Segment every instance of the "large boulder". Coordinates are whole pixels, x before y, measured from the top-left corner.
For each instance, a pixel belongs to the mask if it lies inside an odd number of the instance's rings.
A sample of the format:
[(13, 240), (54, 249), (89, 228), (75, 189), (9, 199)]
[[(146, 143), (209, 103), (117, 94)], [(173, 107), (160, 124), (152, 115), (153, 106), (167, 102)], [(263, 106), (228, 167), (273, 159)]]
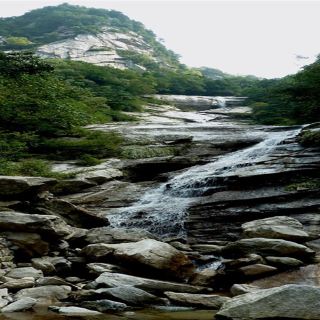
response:
[(71, 262), (65, 258), (57, 256), (58, 257), (54, 257), (44, 256), (46, 257), (36, 258), (32, 259), (32, 265), (36, 268), (42, 270), (44, 274), (49, 275), (53, 273), (56, 274), (65, 276), (66, 275), (70, 274), (71, 270)]
[(16, 245), (23, 254), (29, 257), (40, 256), (45, 255), (47, 254), (49, 250), (49, 246), (48, 242), (44, 241), (40, 235), (36, 233), (18, 232), (6, 232), (2, 235), (13, 244)]
[[(166, 276), (177, 278), (187, 278), (194, 272), (194, 266), (187, 256), (183, 253), (166, 243), (151, 239), (147, 239), (136, 242), (116, 244), (95, 244), (87, 246), (83, 251), (86, 255), (93, 256), (93, 255), (104, 256), (100, 253), (105, 251), (105, 257), (109, 256), (123, 263), (130, 263), (134, 267), (144, 267), (154, 272), (156, 271)], [(96, 248), (96, 253), (94, 249), (94, 248)]]
[(243, 233), (246, 237), (251, 238), (265, 238), (282, 239), (292, 241), (305, 241), (309, 239), (308, 233), (303, 230), (303, 225), (297, 220), (293, 218), (285, 216), (278, 216), (269, 218), (256, 220), (245, 223), (242, 226)]
[(15, 268), (10, 271), (6, 274), (6, 277), (17, 279), (21, 279), (27, 277), (31, 277), (35, 279), (37, 279), (43, 277), (43, 272), (32, 267), (18, 267), (20, 268)]
[(10, 198), (33, 197), (42, 192), (47, 190), (51, 187), (56, 184), (57, 181), (54, 179), (38, 177), (32, 177), (10, 176), (0, 176), (0, 198), (6, 198), (6, 199)]
[(51, 187), (49, 191), (55, 195), (61, 195), (72, 194), (83, 191), (85, 189), (92, 188), (90, 187), (96, 186), (96, 183), (89, 181), (85, 179), (67, 179), (63, 180), (59, 180), (55, 186)]
[(286, 257), (276, 257), (269, 256), (265, 257), (266, 262), (277, 267), (286, 269), (298, 267), (302, 266), (304, 263), (300, 260), (294, 258)]
[(70, 225), (74, 227), (83, 228), (94, 228), (102, 226), (106, 226), (109, 224), (108, 220), (105, 216), (101, 216), (97, 214), (77, 206), (65, 200), (57, 199), (53, 198), (48, 200), (43, 200), (37, 204), (37, 211), (42, 214), (50, 214), (55, 215), (62, 218)]
[(147, 292), (141, 289), (126, 285), (127, 286), (123, 286), (111, 288), (106, 288), (98, 289), (97, 292), (101, 294), (107, 298), (114, 300), (119, 301), (128, 305), (140, 306), (154, 304), (159, 303), (160, 299), (154, 295)]
[(224, 303), (230, 300), (230, 298), (223, 296), (219, 295), (197, 294), (183, 293), (169, 292), (165, 292), (165, 295), (173, 302), (180, 305), (185, 306), (197, 307), (213, 309), (219, 309), (223, 304)]
[(25, 298), (18, 299), (18, 300), (12, 303), (1, 309), (1, 311), (2, 313), (19, 312), (25, 311), (31, 309), (37, 302), (37, 300), (29, 297), (25, 297)]
[(120, 179), (124, 176), (123, 172), (117, 169), (113, 168), (105, 168), (99, 169), (101, 168), (92, 169), (90, 168), (81, 173), (77, 174), (76, 178), (79, 179), (85, 179), (90, 182), (101, 184), (102, 184), (108, 181), (116, 179)]
[(12, 211), (2, 211), (0, 214), (0, 231), (28, 232), (35, 232), (40, 234), (44, 234), (48, 236), (52, 236), (59, 237), (69, 236), (72, 231), (71, 227), (66, 224), (62, 219), (56, 216), (48, 215), (28, 214)]
[(23, 289), (17, 292), (16, 297), (18, 299), (27, 297), (44, 300), (44, 301), (49, 302), (60, 300), (67, 299), (71, 292), (71, 287), (69, 286), (63, 285), (59, 286), (55, 285), (48, 285), (46, 286), (37, 287), (31, 288)]
[(101, 300), (89, 301), (85, 301), (81, 303), (81, 306), (85, 308), (96, 310), (100, 312), (117, 311), (125, 311), (123, 310), (127, 309), (127, 305), (123, 303), (119, 302), (112, 301), (112, 300), (103, 299)]
[(243, 256), (247, 254), (254, 253), (260, 254), (266, 256), (285, 256), (301, 258), (309, 258), (314, 256), (314, 251), (303, 245), (290, 241), (279, 239), (255, 238), (251, 238), (249, 239), (242, 239), (229, 244), (222, 249), (222, 254), (226, 256), (235, 257)]
[(98, 243), (104, 243), (111, 244), (116, 243), (131, 242), (135, 242), (146, 239), (152, 239), (156, 238), (152, 234), (145, 230), (133, 228), (133, 229), (120, 228), (106, 227), (102, 227), (98, 228), (90, 229), (86, 236), (86, 241), (91, 244)]
[(230, 294), (231, 292), (232, 296), (236, 296), (252, 292), (259, 290), (260, 290), (260, 288), (256, 286), (248, 284), (234, 284), (230, 289)]
[(102, 299), (103, 300), (87, 301), (83, 301), (81, 304), (82, 307), (99, 311), (99, 312), (118, 311), (123, 311), (129, 307), (125, 304), (125, 303), (113, 301), (112, 300)]
[(261, 290), (241, 295), (234, 298), (224, 304), (221, 309), (216, 315), (217, 320), (222, 320), (231, 319), (235, 320), (272, 319), (279, 319), (320, 320), (320, 288), (306, 285), (284, 285), (286, 286), (277, 287), (269, 289)]
[(116, 273), (112, 273), (106, 272), (102, 274), (94, 281), (93, 285), (97, 287), (119, 287), (127, 285), (136, 287), (147, 291), (158, 292), (171, 291), (176, 292), (193, 293), (197, 293), (205, 290), (205, 287), (194, 286), (186, 284), (167, 281), (157, 280), (139, 277), (124, 274)]
[(250, 265), (242, 267), (238, 270), (245, 276), (252, 277), (257, 277), (268, 274), (273, 273), (277, 271), (277, 268), (263, 264), (252, 264), (254, 265)]
[(35, 283), (35, 278), (31, 277), (23, 277), (25, 278), (15, 279), (6, 279), (6, 280), (1, 286), (0, 284), (0, 288), (6, 288), (10, 290), (19, 290), (21, 289), (34, 287)]

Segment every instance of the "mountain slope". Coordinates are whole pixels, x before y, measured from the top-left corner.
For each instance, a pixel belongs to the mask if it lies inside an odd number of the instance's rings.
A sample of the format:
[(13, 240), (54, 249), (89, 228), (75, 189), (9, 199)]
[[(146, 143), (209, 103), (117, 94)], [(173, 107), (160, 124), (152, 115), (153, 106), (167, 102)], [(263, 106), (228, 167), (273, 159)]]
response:
[(4, 50), (21, 49), (36, 49), (39, 55), (46, 57), (63, 58), (88, 62), (99, 65), (107, 65), (120, 68), (133, 68), (144, 69), (156, 64), (168, 68), (175, 68), (179, 66), (178, 56), (158, 41), (154, 33), (144, 27), (142, 23), (130, 19), (119, 11), (89, 8), (65, 4), (61, 5), (34, 10), (21, 16), (0, 19), (0, 49)]

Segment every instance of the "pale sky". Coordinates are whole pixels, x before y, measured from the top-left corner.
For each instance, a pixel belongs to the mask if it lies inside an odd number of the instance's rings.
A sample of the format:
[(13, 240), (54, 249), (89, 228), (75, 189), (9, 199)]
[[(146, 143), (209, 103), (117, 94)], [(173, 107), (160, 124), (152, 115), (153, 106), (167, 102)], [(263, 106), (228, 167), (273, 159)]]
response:
[(0, 16), (4, 17), (20, 15), (33, 9), (65, 2), (99, 8), (113, 9), (123, 12), (131, 18), (141, 22), (148, 28), (154, 31), (158, 37), (164, 39), (165, 46), (181, 55), (181, 62), (193, 67), (207, 66), (220, 69), (225, 72), (236, 74), (252, 74), (257, 76), (270, 78), (279, 77), (297, 72), (302, 65), (314, 61), (316, 55), (320, 54), (319, 32), (320, 28), (320, 1), (230, 1), (226, 0), (222, 1), (163, 1), (150, 0), (146, 1), (126, 0), (109, 1), (75, 0), (44, 0), (40, 1), (22, 0), (0, 0)]

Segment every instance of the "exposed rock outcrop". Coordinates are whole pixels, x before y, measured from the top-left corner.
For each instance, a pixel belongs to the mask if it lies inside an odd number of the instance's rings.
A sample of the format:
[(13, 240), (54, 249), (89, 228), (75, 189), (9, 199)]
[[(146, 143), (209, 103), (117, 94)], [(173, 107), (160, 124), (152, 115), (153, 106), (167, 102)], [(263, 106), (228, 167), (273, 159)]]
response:
[(227, 319), (239, 320), (264, 319), (278, 319), (282, 318), (289, 319), (309, 320), (313, 319), (315, 320), (320, 318), (320, 289), (316, 287), (300, 285), (285, 285), (285, 286), (256, 291), (236, 297), (225, 303), (222, 308), (216, 315), (216, 319), (226, 320)]

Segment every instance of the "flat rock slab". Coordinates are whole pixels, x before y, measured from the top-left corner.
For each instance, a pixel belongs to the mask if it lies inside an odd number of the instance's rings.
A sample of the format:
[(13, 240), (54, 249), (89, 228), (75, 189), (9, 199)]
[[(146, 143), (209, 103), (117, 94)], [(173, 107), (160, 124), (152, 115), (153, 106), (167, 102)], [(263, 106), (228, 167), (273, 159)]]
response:
[(251, 238), (258, 238), (256, 237), (265, 238), (282, 239), (292, 241), (297, 241), (299, 242), (308, 240), (310, 238), (308, 233), (304, 231), (301, 223), (297, 220), (291, 217), (283, 216), (278, 216), (269, 218), (256, 220), (246, 223), (241, 226), (243, 231), (244, 236)]
[(243, 275), (247, 276), (251, 277), (250, 276), (254, 277), (255, 276), (260, 276), (265, 275), (269, 273), (273, 273), (277, 271), (277, 268), (270, 266), (262, 264), (252, 264), (254, 265), (250, 265), (242, 267), (239, 269)]
[(30, 297), (36, 299), (41, 299), (49, 301), (60, 300), (67, 299), (69, 295), (71, 292), (71, 287), (69, 286), (63, 285), (59, 286), (55, 285), (46, 285), (48, 286), (37, 287), (25, 289), (23, 289), (17, 292), (16, 297), (17, 299), (21, 298)]
[(35, 232), (40, 234), (45, 233), (52, 236), (61, 237), (69, 235), (72, 231), (71, 227), (66, 224), (61, 218), (56, 216), (50, 215), (28, 214), (19, 212), (11, 211), (0, 211), (0, 231), (30, 232)]
[(6, 277), (17, 279), (19, 279), (27, 277), (31, 277), (35, 279), (37, 279), (43, 277), (43, 272), (32, 267), (21, 267), (19, 268), (15, 268), (6, 274)]
[(314, 251), (303, 245), (290, 241), (279, 239), (255, 238), (251, 238), (249, 239), (242, 239), (229, 244), (222, 249), (222, 254), (228, 256), (243, 256), (247, 254), (253, 253), (260, 254), (265, 256), (267, 255), (296, 257), (299, 258), (309, 258), (314, 256)]
[(22, 298), (12, 303), (1, 309), (1, 311), (2, 313), (19, 312), (28, 310), (32, 308), (37, 302), (37, 300), (29, 297), (24, 297), (26, 298)]
[(157, 272), (165, 273), (175, 278), (187, 278), (194, 272), (194, 265), (185, 254), (166, 243), (151, 239), (146, 239), (137, 242), (116, 244), (93, 244), (88, 246), (83, 249), (83, 253), (90, 257), (100, 256), (98, 257), (109, 256), (123, 263), (128, 263), (135, 267), (139, 266), (151, 269)]
[(122, 228), (104, 227), (99, 228), (90, 229), (86, 236), (86, 241), (91, 244), (98, 243), (103, 243), (110, 244), (128, 242), (135, 242), (146, 239), (155, 239), (155, 236), (145, 230), (141, 229), (137, 229), (133, 228), (133, 229)]
[(56, 307), (51, 308), (51, 310), (60, 314), (74, 316), (88, 316), (101, 315), (101, 313), (97, 311), (91, 310), (85, 308), (77, 307), (69, 306), (71, 307), (60, 307), (56, 308)]
[(284, 285), (286, 286), (277, 287), (253, 292), (238, 296), (225, 303), (216, 315), (216, 320), (242, 320), (265, 319), (288, 319), (311, 320), (320, 320), (320, 288), (303, 285)]
[(37, 177), (8, 176), (0, 176), (0, 198), (7, 197), (20, 197), (24, 195), (34, 196), (41, 192), (49, 189), (49, 188), (57, 183), (56, 179)]
[(92, 309), (96, 310), (100, 312), (117, 311), (123, 311), (128, 308), (126, 304), (120, 302), (104, 299), (100, 300), (90, 301), (85, 301), (81, 303), (81, 306), (85, 308)]
[(223, 304), (224, 303), (230, 300), (230, 298), (224, 296), (216, 295), (194, 294), (183, 293), (169, 292), (165, 292), (165, 295), (174, 303), (185, 306), (197, 307), (213, 309), (219, 309)]
[(129, 305), (135, 305), (140, 306), (153, 304), (157, 304), (160, 300), (159, 298), (141, 289), (130, 286), (123, 286), (119, 287), (102, 289), (98, 289), (97, 292), (108, 298), (122, 302)]
[(193, 293), (197, 293), (205, 290), (205, 288), (181, 283), (150, 279), (123, 274), (117, 273), (111, 273), (105, 272), (98, 277), (95, 281), (96, 284), (100, 286), (111, 287), (118, 287), (128, 285), (132, 286), (148, 291), (157, 292), (172, 291), (176, 292)]

